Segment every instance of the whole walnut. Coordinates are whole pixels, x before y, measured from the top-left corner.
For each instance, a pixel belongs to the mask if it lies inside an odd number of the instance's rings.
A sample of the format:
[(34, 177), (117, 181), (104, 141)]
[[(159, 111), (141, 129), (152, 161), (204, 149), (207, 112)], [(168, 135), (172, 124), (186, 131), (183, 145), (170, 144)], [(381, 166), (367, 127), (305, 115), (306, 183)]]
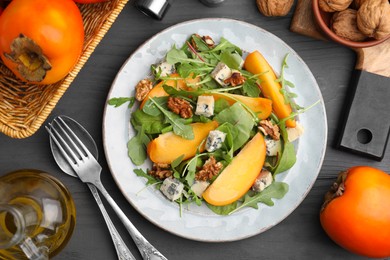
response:
[(382, 39), (386, 37), (390, 34), (390, 5), (388, 0), (366, 0), (361, 6), (357, 12), (357, 25), (360, 31), (369, 37), (372, 37), (376, 39)]
[(364, 41), (367, 37), (367, 36), (360, 32), (357, 26), (356, 20), (357, 12), (356, 10), (350, 8), (343, 11), (337, 12), (333, 14), (331, 22), (331, 30), (333, 31), (339, 36), (348, 40), (360, 42), (360, 41)]
[(351, 7), (357, 10), (358, 10), (365, 1), (368, 1), (366, 0), (353, 0), (352, 5), (351, 3)]
[(320, 9), (326, 12), (331, 12), (342, 11), (348, 8), (350, 4), (351, 4), (353, 0), (319, 0), (319, 5)]
[(256, 0), (256, 2), (258, 9), (263, 15), (268, 16), (283, 16), (287, 15), (291, 8), (294, 2), (294, 0)]

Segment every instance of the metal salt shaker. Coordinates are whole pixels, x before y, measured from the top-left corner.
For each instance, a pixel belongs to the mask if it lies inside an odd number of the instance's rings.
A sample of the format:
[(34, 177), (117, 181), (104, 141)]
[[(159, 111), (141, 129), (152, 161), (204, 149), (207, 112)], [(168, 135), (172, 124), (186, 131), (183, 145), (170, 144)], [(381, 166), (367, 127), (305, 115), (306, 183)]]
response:
[(149, 16), (156, 19), (161, 20), (170, 6), (170, 4), (168, 0), (137, 0), (135, 3), (135, 7), (148, 16)]

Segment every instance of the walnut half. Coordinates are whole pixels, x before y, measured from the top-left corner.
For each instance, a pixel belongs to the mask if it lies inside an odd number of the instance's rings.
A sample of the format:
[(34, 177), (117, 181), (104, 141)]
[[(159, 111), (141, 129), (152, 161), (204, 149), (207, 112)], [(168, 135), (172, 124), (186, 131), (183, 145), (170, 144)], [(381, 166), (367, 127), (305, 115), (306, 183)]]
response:
[(178, 97), (169, 97), (168, 100), (167, 105), (170, 110), (174, 113), (179, 115), (183, 118), (190, 118), (193, 116), (192, 107), (190, 103), (188, 101)]
[(291, 8), (294, 2), (294, 0), (256, 0), (256, 2), (258, 9), (263, 15), (268, 16), (283, 16), (287, 15)]
[(136, 92), (135, 96), (136, 100), (141, 101), (145, 98), (153, 87), (153, 83), (148, 79), (144, 79), (140, 81), (139, 81), (135, 88), (136, 88)]
[(204, 164), (202, 168), (199, 172), (196, 173), (195, 178), (196, 180), (201, 181), (207, 181), (211, 180), (214, 176), (216, 176), (223, 167), (222, 163), (221, 162), (217, 162), (215, 158), (212, 155)]

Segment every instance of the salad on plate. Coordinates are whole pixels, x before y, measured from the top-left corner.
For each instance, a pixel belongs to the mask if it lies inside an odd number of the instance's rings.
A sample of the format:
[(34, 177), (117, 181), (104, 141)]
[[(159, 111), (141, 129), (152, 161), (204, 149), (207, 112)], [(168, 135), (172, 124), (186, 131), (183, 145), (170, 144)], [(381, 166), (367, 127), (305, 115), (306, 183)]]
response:
[(283, 76), (287, 66), (288, 53), (282, 62), (279, 75), (275, 74), (274, 70), (260, 52), (256, 51), (249, 53), (222, 37), (217, 41), (207, 35), (192, 34), (182, 47), (173, 46), (166, 54), (165, 59), (156, 64), (151, 65), (151, 76), (140, 80), (135, 87), (135, 97), (110, 98), (109, 105), (117, 106), (129, 101), (129, 107), (136, 106), (131, 115), (130, 122), (136, 133), (127, 144), (129, 157), (134, 165), (142, 165), (147, 159), (153, 163), (149, 169), (134, 169), (135, 174), (146, 179), (146, 186), (151, 185), (160, 190), (168, 200), (179, 204), (181, 209), (188, 203), (200, 205), (204, 203), (215, 213), (221, 215), (229, 215), (245, 207), (258, 208), (258, 203), (263, 203), (269, 206), (273, 206), (273, 199), (281, 199), (287, 193), (289, 188), (287, 183), (275, 181), (275, 176), (290, 169), (296, 163), (296, 149), (294, 142), (304, 133), (303, 128), (299, 123), (297, 115), (307, 110), (294, 102), (295, 94), (290, 91), (295, 85)]

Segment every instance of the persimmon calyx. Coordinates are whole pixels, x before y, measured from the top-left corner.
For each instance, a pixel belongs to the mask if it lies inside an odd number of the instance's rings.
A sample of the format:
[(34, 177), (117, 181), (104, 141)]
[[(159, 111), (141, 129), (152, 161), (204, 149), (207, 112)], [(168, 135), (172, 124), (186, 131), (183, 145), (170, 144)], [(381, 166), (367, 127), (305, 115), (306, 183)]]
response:
[(28, 81), (39, 82), (43, 80), (46, 76), (46, 72), (52, 68), (51, 64), (47, 58), (44, 54), (40, 46), (33, 41), (33, 40), (22, 34), (21, 33), (18, 37), (13, 40), (10, 47), (12, 53), (4, 53), (4, 56), (13, 62), (17, 64), (17, 69), (21, 76)]
[(345, 185), (344, 185), (347, 175), (347, 171), (342, 171), (344, 172), (340, 172), (338, 176), (336, 181), (333, 183), (330, 189), (325, 195), (324, 202), (321, 208), (321, 211), (324, 210), (327, 205), (334, 199), (343, 195), (345, 189)]

